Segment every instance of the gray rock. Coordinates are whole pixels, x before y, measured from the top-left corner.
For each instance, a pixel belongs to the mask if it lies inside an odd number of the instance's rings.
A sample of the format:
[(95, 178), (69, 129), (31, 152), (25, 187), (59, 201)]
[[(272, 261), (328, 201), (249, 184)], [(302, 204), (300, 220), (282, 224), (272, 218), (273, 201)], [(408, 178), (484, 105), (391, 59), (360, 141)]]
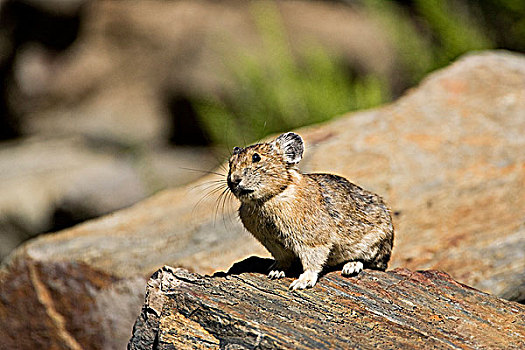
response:
[(197, 163), (203, 170), (217, 162), (209, 150), (202, 148), (172, 148), (152, 147), (135, 153), (105, 148), (101, 145), (96, 146), (80, 137), (48, 139), (34, 138), (3, 144), (0, 150), (0, 260), (22, 242), (40, 233), (59, 230), (73, 225), (132, 205), (154, 192), (167, 187), (179, 186), (190, 182), (202, 176), (202, 172), (192, 170)]
[(144, 198), (148, 193), (148, 188), (138, 172), (127, 162), (114, 154), (98, 152), (90, 148), (82, 139), (76, 138), (49, 140), (33, 139), (5, 144), (0, 149), (0, 236), (4, 243), (0, 249), (0, 257), (4, 256), (17, 245), (27, 238), (37, 234), (76, 223), (126, 207)]

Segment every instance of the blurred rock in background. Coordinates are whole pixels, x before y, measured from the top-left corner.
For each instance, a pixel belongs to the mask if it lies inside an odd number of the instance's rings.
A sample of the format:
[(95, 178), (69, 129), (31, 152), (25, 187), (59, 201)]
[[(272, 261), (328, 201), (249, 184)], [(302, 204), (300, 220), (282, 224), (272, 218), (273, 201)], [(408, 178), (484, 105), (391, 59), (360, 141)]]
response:
[[(254, 7), (248, 2), (139, 1), (132, 2), (94, 1), (84, 3), (80, 19), (80, 29), (76, 41), (56, 59), (51, 60), (46, 49), (33, 45), (22, 49), (17, 55), (14, 76), (17, 93), (11, 100), (12, 107), (22, 119), (20, 130), (25, 134), (37, 134), (51, 135), (77, 133), (93, 138), (126, 145), (148, 142), (160, 143), (170, 141), (176, 144), (200, 145), (209, 143), (199, 126), (191, 128), (192, 124), (198, 124), (197, 117), (186, 101), (209, 94), (228, 94), (233, 82), (224, 66), (225, 55), (233, 51), (264, 55), (258, 32), (254, 22)], [(392, 74), (394, 53), (381, 28), (364, 14), (340, 5), (300, 2), (285, 2), (280, 6), (282, 18), (291, 42), (303, 47), (308, 43), (323, 43), (336, 53), (344, 57), (348, 65), (385, 76)], [(189, 130), (189, 134), (173, 128), (182, 125)]]
[[(36, 138), (43, 151), (64, 144), (56, 153), (67, 153), (71, 139), (75, 140), (74, 152), (97, 155), (115, 161), (115, 169), (96, 185), (82, 186), (83, 176), (69, 175), (75, 185), (84, 188), (75, 198), (104, 198), (106, 189), (105, 180), (116, 184), (123, 168), (122, 179), (134, 178), (134, 183), (120, 182), (123, 188), (113, 193), (111, 206), (91, 200), (89, 205), (72, 201), (68, 191), (54, 187), (53, 182), (39, 184), (42, 193), (55, 193), (39, 206), (21, 179), (16, 200), (3, 199), (24, 208), (39, 208), (38, 221), (25, 210), (0, 209), (2, 226), (0, 258), (23, 240), (42, 232), (54, 231), (128, 205), (163, 188), (188, 183), (203, 174), (186, 168), (208, 171), (220, 163), (233, 145), (252, 142), (269, 134), (327, 120), (349, 111), (374, 107), (398, 96), (432, 70), (443, 66), (464, 52), (501, 45), (517, 49), (523, 48), (520, 39), (522, 6), (512, 0), (498, 7), (493, 0), (486, 0), (477, 5), (450, 1), (381, 2), (369, 0), (347, 2), (267, 1), (141, 1), (125, 2), (101, 0), (2, 0), (0, 8), (0, 140), (18, 140), (0, 145), (7, 153), (14, 147), (32, 167), (21, 168), (17, 157), (0, 159), (1, 167), (21, 170), (0, 174), (0, 178), (38, 177), (40, 162), (47, 163), (46, 159), (28, 160), (34, 147), (28, 138)], [(504, 25), (507, 35), (485, 29), (492, 24)], [(97, 165), (86, 162), (81, 166), (89, 172), (97, 173)], [(62, 171), (78, 174), (69, 167), (65, 163)]]

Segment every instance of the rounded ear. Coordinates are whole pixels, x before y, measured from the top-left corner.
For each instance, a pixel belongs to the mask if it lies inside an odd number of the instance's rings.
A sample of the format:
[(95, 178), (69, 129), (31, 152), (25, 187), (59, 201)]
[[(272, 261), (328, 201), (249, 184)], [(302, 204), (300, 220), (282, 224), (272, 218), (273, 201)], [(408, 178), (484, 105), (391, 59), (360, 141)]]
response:
[(277, 147), (282, 150), (285, 162), (292, 164), (298, 164), (302, 158), (303, 153), (304, 149), (304, 144), (303, 140), (300, 135), (292, 132), (288, 132), (280, 135), (274, 142)]
[(241, 153), (242, 149), (243, 148), (238, 147), (234, 147), (233, 150), (233, 155), (235, 155)]

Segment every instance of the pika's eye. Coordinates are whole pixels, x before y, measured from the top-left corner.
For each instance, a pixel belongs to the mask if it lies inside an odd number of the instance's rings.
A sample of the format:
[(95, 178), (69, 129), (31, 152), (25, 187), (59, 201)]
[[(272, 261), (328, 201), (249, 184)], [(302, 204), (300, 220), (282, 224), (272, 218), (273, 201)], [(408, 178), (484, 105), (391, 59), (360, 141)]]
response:
[(254, 153), (252, 157), (252, 162), (254, 163), (260, 161), (261, 159), (260, 155), (256, 153)]

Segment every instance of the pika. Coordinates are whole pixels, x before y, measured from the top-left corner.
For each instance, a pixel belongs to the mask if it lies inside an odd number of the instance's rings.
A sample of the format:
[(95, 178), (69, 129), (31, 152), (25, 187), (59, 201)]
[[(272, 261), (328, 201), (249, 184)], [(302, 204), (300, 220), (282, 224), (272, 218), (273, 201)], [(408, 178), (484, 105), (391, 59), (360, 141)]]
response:
[(240, 202), (239, 215), (244, 226), (271, 253), (275, 260), (268, 274), (270, 279), (283, 278), (294, 262), (299, 259), (304, 271), (289, 287), (294, 290), (312, 287), (316, 284), (320, 272), (326, 267), (342, 266), (342, 275), (358, 274), (364, 267), (381, 270), (385, 270), (390, 259), (394, 236), (394, 230), (389, 209), (380, 196), (366, 190), (337, 175), (316, 173), (302, 175), (297, 166), (304, 152), (304, 141), (297, 133), (287, 132), (270, 142), (257, 144), (243, 148), (235, 147), (229, 162), (227, 181), (229, 189)]

